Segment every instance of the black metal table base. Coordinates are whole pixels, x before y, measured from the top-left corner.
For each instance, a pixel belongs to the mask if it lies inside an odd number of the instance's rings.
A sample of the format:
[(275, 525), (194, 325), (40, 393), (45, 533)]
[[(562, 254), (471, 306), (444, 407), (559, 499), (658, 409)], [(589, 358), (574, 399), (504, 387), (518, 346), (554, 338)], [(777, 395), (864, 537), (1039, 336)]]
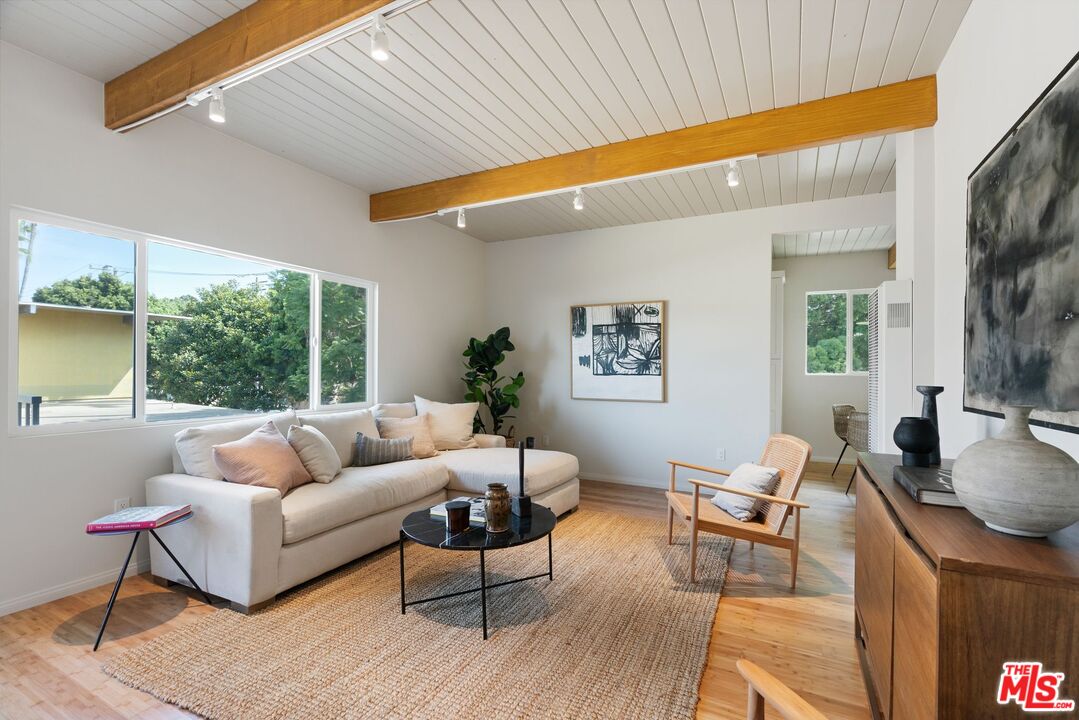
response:
[(480, 558), (480, 587), (425, 598), (416, 600), (406, 601), (405, 588), (404, 550), (406, 534), (401, 530), (399, 542), (401, 614), (406, 614), (406, 607), (479, 592), (481, 597), (483, 640), (488, 639), (487, 607), (487, 591), (496, 588), (546, 577), (553, 582), (553, 550), (551, 533), (547, 535), (548, 543), (548, 572), (491, 584), (486, 583), (485, 558), (485, 549), (479, 549)]
[[(98, 649), (113, 608), (116, 598), (139, 538), (142, 531), (136, 531), (130, 548), (112, 591), (106, 610), (93, 647), (93, 652)], [(177, 566), (192, 585), (202, 596), (206, 604), (213, 605), (210, 597), (199, 586), (153, 529), (147, 530)]]

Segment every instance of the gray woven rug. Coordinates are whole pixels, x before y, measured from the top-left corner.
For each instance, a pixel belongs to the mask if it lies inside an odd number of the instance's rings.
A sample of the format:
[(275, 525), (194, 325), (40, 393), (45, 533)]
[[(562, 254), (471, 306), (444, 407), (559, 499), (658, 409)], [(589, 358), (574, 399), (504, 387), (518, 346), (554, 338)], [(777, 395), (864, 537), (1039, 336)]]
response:
[[(385, 550), (286, 594), (267, 610), (246, 616), (222, 609), (110, 660), (103, 671), (161, 699), (210, 718), (477, 718), (692, 718), (732, 541), (702, 534), (697, 585), (688, 584), (686, 533), (668, 548), (664, 521), (581, 510), (561, 520), (554, 532), (554, 580), (540, 579), (492, 590), (488, 597), (490, 640), (483, 641), (478, 593), (409, 608), (406, 616), (400, 613), (397, 550)], [(410, 599), (478, 586), (478, 556), (474, 553), (440, 551), (409, 543), (406, 547), (407, 589)], [(546, 571), (546, 542), (488, 553), (489, 583)]]

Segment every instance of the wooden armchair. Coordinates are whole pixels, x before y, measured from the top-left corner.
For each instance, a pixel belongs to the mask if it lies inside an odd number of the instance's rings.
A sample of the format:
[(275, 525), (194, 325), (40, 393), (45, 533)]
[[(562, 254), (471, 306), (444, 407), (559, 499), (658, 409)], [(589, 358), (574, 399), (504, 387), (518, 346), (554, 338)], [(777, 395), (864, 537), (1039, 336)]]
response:
[(741, 659), (736, 662), (736, 667), (748, 684), (747, 720), (765, 720), (765, 700), (778, 711), (780, 716), (786, 720), (827, 720), (826, 716), (819, 712), (787, 686), (769, 673), (748, 660)]
[[(690, 582), (696, 582), (698, 530), (788, 549), (791, 553), (791, 590), (795, 588), (799, 546), (800, 524), (800, 511), (810, 506), (794, 500), (811, 456), (811, 445), (800, 439), (786, 434), (774, 434), (768, 439), (759, 464), (780, 469), (780, 477), (773, 495), (762, 494), (695, 479), (689, 480), (693, 487), (692, 494), (676, 492), (676, 472), (678, 467), (721, 475), (730, 475), (728, 471), (669, 460), (671, 467), (669, 489), (666, 494), (668, 505), (668, 545), (673, 542), (673, 522), (676, 515), (687, 525), (690, 533)], [(702, 486), (720, 491), (754, 498), (765, 501), (757, 518), (749, 521), (739, 521), (706, 499), (702, 502), (700, 492)], [(784, 524), (793, 511), (794, 517), (794, 537), (783, 537)]]

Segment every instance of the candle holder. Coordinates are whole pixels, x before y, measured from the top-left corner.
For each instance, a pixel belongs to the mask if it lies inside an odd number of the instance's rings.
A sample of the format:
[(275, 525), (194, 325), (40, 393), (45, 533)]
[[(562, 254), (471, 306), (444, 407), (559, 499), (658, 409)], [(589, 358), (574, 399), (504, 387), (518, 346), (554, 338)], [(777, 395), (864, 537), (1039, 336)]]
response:
[(519, 456), (519, 491), (518, 496), (512, 498), (511, 503), (511, 511), (514, 516), (525, 518), (530, 518), (532, 514), (532, 509), (531, 498), (525, 492), (525, 472), (524, 468), (525, 460), (525, 451), (529, 442), (534, 443), (534, 438), (529, 438), (525, 441), (518, 442)]

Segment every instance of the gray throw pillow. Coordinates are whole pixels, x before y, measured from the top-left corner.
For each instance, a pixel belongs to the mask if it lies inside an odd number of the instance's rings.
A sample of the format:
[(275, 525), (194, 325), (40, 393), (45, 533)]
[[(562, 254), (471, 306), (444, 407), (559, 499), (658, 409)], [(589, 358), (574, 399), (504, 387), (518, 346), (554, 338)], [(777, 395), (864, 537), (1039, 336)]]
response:
[(352, 461), (352, 465), (360, 467), (402, 461), (411, 458), (413, 441), (412, 437), (406, 437), (391, 439), (377, 439), (371, 438), (361, 433), (357, 433)]

